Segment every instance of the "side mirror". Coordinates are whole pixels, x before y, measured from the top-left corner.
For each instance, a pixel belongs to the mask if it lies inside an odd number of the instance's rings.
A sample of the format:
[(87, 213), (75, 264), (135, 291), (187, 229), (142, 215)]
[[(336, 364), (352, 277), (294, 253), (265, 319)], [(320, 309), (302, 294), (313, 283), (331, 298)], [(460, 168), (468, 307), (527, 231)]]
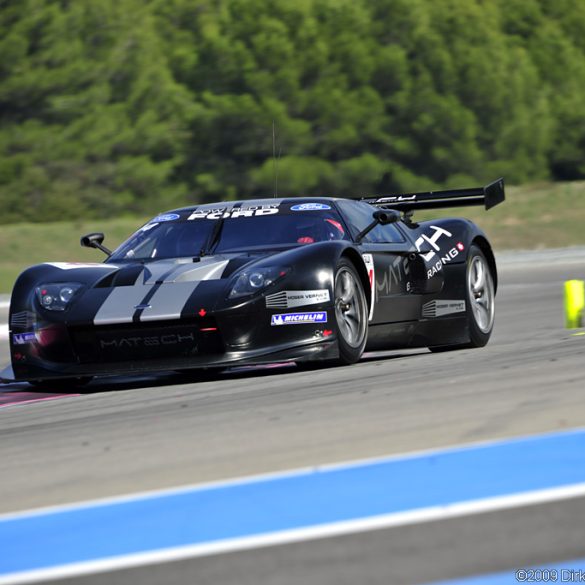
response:
[(378, 224), (385, 225), (398, 222), (400, 220), (401, 216), (400, 212), (393, 210), (376, 210), (373, 214), (373, 218)]
[(356, 242), (360, 243), (363, 238), (373, 229), (380, 224), (385, 225), (398, 222), (401, 217), (400, 212), (393, 210), (377, 210), (372, 213), (373, 221), (356, 236)]
[(80, 238), (80, 243), (82, 247), (94, 248), (102, 251), (109, 257), (112, 253), (109, 249), (102, 245), (105, 238), (104, 233), (91, 233), (84, 236)]

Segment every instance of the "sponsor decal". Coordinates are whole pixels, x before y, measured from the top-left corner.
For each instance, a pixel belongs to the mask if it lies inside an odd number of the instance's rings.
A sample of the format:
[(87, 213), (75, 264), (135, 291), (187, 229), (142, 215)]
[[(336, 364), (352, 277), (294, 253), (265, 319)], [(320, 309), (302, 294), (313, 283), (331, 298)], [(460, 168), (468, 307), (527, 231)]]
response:
[(325, 329), (323, 330), (316, 330), (314, 334), (315, 337), (320, 338), (324, 338), (329, 337), (333, 334), (333, 330)]
[(216, 219), (225, 218), (254, 217), (277, 214), (279, 211), (279, 204), (267, 204), (263, 205), (250, 205), (237, 208), (228, 208), (226, 207), (214, 209), (206, 209), (196, 210), (187, 218), (188, 220), (205, 219), (218, 220)]
[(195, 343), (195, 337), (192, 332), (187, 334), (172, 334), (148, 336), (137, 336), (121, 337), (116, 339), (104, 340), (100, 340), (100, 345), (101, 349), (123, 349), (149, 347), (167, 346), (176, 345), (187, 343)]
[(374, 308), (376, 296), (375, 285), (375, 267), (372, 254), (361, 254), (367, 271), (370, 284), (371, 292), (371, 302), (369, 316), (369, 321), (371, 321), (373, 317)]
[(23, 311), (12, 314), (10, 322), (11, 327), (22, 328), (32, 328), (36, 323), (36, 314), (32, 312), (28, 311)]
[(31, 343), (36, 341), (36, 336), (34, 332), (26, 332), (28, 333), (13, 334), (12, 339), (14, 345), (23, 345)]
[(425, 261), (431, 261), (435, 257), (436, 253), (440, 251), (440, 247), (437, 243), (442, 236), (452, 237), (451, 233), (444, 229), (436, 226), (429, 226), (435, 232), (430, 237), (424, 234), (416, 240), (415, 245), (418, 251), (420, 251), (426, 242), (428, 244), (434, 249), (425, 254), (420, 254)]
[(305, 203), (301, 204), (298, 204), (291, 207), (290, 209), (294, 211), (309, 211), (326, 210), (330, 210), (331, 208), (330, 206), (325, 204), (319, 203)]
[(448, 263), (459, 255), (459, 250), (455, 247), (453, 247), (443, 256), (430, 268), (427, 271), (427, 279), (431, 278), (435, 275), (442, 270), (443, 266)]
[(301, 313), (276, 314), (271, 316), (271, 326), (290, 325), (310, 323), (327, 323), (327, 312), (303, 312)]
[[(394, 294), (402, 292), (402, 288), (400, 285), (406, 278), (410, 272), (410, 269), (407, 258), (396, 257), (386, 271), (382, 272), (382, 278), (376, 281), (376, 298), (390, 296)], [(410, 283), (407, 283), (407, 291), (410, 292)]]
[(168, 213), (170, 214), (163, 214), (156, 217), (149, 222), (150, 223), (173, 221), (180, 219), (180, 215), (172, 213)]
[[(464, 251), (465, 247), (460, 241), (445, 253), (441, 252), (441, 247), (438, 243), (442, 236), (452, 237), (453, 234), (442, 228), (435, 226), (430, 226), (434, 232), (432, 236), (424, 234), (416, 240), (415, 244), (416, 248), (420, 251), (426, 243), (434, 249), (427, 253), (421, 255), (425, 262), (434, 262), (431, 266), (427, 268), (427, 279), (430, 279), (441, 271), (444, 265), (450, 262), (458, 256), (460, 252)], [(437, 260), (435, 259), (439, 253), (441, 254)]]
[(466, 304), (465, 300), (434, 300), (423, 304), (422, 313), (423, 318), (434, 318), (452, 314), (461, 313), (466, 311)]
[(383, 197), (376, 200), (376, 203), (396, 203), (403, 202), (416, 201), (416, 194), (409, 195), (391, 196)]
[(294, 308), (296, 307), (329, 302), (330, 296), (328, 288), (323, 290), (295, 291), (286, 290), (266, 296), (266, 308)]

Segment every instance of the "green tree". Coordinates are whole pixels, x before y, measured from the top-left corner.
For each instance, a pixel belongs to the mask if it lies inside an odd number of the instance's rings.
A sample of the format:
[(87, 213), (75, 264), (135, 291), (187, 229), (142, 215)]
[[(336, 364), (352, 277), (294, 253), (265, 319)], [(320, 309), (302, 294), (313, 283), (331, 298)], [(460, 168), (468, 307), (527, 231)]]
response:
[(585, 4), (576, 0), (311, 0), (91, 0), (0, 0), (0, 222), (153, 212), (191, 202), (273, 194), (277, 167), (280, 194), (345, 195), (367, 192), (392, 192), (483, 182), (503, 173), (511, 183), (545, 178), (576, 179), (585, 176)]
[(12, 59), (3, 61), (0, 88), (0, 204), (4, 222), (19, 219), (42, 221), (76, 217), (85, 213), (100, 216), (164, 208), (183, 199), (185, 187), (173, 180), (175, 168), (182, 162), (193, 104), (188, 90), (173, 79), (156, 32), (156, 24), (149, 10), (138, 0), (103, 0), (83, 3), (28, 0), (0, 11), (1, 52), (9, 51)]

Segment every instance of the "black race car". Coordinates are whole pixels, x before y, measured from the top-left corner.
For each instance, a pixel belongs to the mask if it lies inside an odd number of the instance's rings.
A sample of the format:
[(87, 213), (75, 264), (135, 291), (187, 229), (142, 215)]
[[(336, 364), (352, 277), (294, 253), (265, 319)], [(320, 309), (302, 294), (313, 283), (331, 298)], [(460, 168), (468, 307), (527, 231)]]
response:
[(101, 249), (109, 257), (102, 264), (47, 263), (31, 267), (19, 276), (13, 291), (9, 319), (12, 370), (9, 366), (1, 375), (3, 381), (87, 380), (102, 375), (294, 361), (298, 364), (331, 363), (350, 364), (359, 360), (364, 350), (423, 347), (436, 351), (485, 346), (492, 334), (497, 276), (494, 254), (484, 233), (468, 219), (445, 219), (415, 223), (414, 210), (484, 204), (487, 210), (505, 199), (502, 178), (484, 188), (370, 197), (357, 200), (332, 198), (278, 198), (200, 205), (169, 211), (150, 220), (112, 253), (103, 244), (104, 234), (90, 234), (82, 238), (82, 245)]

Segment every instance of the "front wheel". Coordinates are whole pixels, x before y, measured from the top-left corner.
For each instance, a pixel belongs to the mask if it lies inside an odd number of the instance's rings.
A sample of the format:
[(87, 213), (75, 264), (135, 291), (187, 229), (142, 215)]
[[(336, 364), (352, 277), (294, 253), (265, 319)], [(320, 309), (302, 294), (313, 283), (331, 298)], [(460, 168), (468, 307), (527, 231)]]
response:
[(472, 245), (468, 254), (466, 277), (466, 312), (470, 341), (464, 344), (432, 347), (428, 348), (434, 352), (449, 351), (458, 349), (483, 347), (487, 344), (492, 334), (495, 316), (495, 292), (494, 279), (489, 265), (484, 254), (478, 246)]
[(334, 306), (335, 320), (338, 332), (339, 354), (339, 363), (345, 365), (357, 362), (363, 353), (367, 339), (368, 325), (368, 309), (366, 297), (361, 280), (353, 264), (343, 258), (339, 263), (336, 271), (334, 285)]

